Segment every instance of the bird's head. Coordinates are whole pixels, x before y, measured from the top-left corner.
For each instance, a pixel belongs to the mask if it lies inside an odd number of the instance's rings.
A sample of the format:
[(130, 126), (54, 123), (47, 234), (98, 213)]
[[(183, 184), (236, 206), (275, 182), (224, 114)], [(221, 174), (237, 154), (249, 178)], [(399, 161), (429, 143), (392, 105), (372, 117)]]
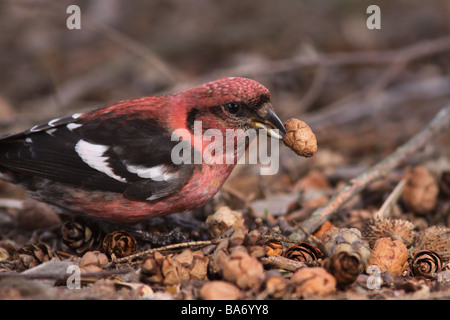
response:
[(210, 82), (188, 90), (182, 93), (186, 100), (187, 112), (187, 126), (192, 127), (195, 121), (202, 121), (202, 125), (203, 131), (210, 129), (217, 129), (221, 130), (232, 129), (241, 129), (246, 130), (252, 128), (266, 130), (269, 135), (276, 138), (281, 139), (286, 132), (285, 126), (273, 109), (270, 100), (270, 94), (267, 88), (255, 81), (250, 79), (237, 77), (229, 77)]

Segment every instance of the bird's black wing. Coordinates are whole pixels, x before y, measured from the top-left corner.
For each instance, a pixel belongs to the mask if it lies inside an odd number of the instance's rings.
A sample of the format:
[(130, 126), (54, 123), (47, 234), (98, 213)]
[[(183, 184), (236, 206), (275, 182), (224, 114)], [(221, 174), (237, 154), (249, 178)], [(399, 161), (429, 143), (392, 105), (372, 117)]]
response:
[(192, 175), (194, 170), (194, 164), (174, 164), (171, 158), (172, 149), (180, 141), (171, 141), (171, 134), (155, 119), (134, 119), (130, 121), (124, 121), (123, 117), (109, 117), (105, 121), (100, 118), (84, 122), (81, 116), (77, 114), (72, 116), (55, 119), (44, 124), (38, 125), (24, 132), (0, 138), (0, 171), (9, 171), (48, 179), (93, 190), (120, 192), (131, 198), (154, 200), (164, 197), (182, 188)]

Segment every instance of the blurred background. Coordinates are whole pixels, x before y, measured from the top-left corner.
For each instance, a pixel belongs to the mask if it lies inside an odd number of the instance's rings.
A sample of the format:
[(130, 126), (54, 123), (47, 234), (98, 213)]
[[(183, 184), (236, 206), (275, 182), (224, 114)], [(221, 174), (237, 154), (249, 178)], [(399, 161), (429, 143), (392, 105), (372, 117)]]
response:
[[(271, 91), (273, 105), (281, 119), (298, 118), (310, 125), (318, 140), (318, 152), (311, 158), (301, 158), (280, 142), (279, 173), (263, 177), (257, 165), (238, 165), (216, 196), (201, 209), (154, 219), (134, 227), (147, 237), (138, 250), (186, 241), (211, 239), (205, 219), (224, 204), (243, 213), (246, 227), (237, 229), (232, 238), (228, 230), (217, 249), (205, 248), (211, 258), (206, 264), (214, 279), (220, 279), (218, 266), (229, 246), (231, 251), (245, 245), (250, 255), (261, 256), (259, 242), (243, 236), (249, 230), (288, 237), (319, 208), (356, 177), (384, 159), (428, 124), (442, 108), (450, 103), (450, 0), (338, 0), (248, 0), (234, 1), (182, 0), (0, 0), (0, 135), (25, 130), (38, 123), (120, 101), (149, 95), (171, 93), (223, 77), (240, 76), (257, 80)], [(129, 269), (115, 264), (104, 272), (127, 271), (110, 279), (103, 275), (86, 279), (85, 290), (64, 290), (61, 273), (64, 267), (56, 267), (54, 255), (77, 261), (74, 255), (98, 249), (104, 235), (98, 229), (78, 222), (69, 227), (64, 223), (78, 220), (79, 216), (59, 216), (48, 206), (25, 199), (23, 190), (0, 180), (0, 272), (21, 271), (44, 261), (54, 264), (9, 278), (0, 276), (0, 299), (134, 299), (138, 296), (161, 299), (179, 299), (197, 299), (201, 280), (167, 286), (156, 281), (152, 285), (159, 297), (136, 285), (144, 263), (129, 260)], [(367, 185), (339, 208), (320, 228), (320, 233), (332, 227), (354, 227), (361, 230), (379, 211), (386, 216), (410, 222), (420, 231), (439, 225), (450, 227), (450, 136), (448, 129), (382, 179)], [(362, 277), (359, 286), (339, 293), (338, 299), (441, 299), (449, 298), (445, 272), (440, 281), (383, 276), (385, 291), (364, 290), (369, 283)], [(381, 29), (367, 29), (367, 7), (377, 4), (381, 11)], [(81, 11), (80, 29), (70, 30), (66, 24), (72, 13), (66, 13), (69, 5), (77, 5)], [(272, 300), (266, 281), (264, 292), (254, 286), (241, 297)], [(448, 256), (448, 231), (436, 229), (437, 247)], [(169, 262), (166, 274), (180, 279), (185, 265)], [(292, 285), (275, 282), (277, 296)], [(408, 236), (409, 228), (402, 222), (400, 229)], [(190, 253), (197, 269), (199, 260)], [(266, 268), (266, 280), (273, 269)], [(118, 247), (128, 242), (120, 238)], [(41, 278), (48, 270), (49, 279)]]
[[(350, 178), (386, 156), (424, 126), (450, 99), (450, 0), (406, 0), (384, 1), (343, 0), (339, 1), (318, 0), (310, 1), (287, 0), (269, 1), (254, 0), (238, 1), (175, 0), (129, 1), (111, 0), (77, 1), (0, 0), (0, 134), (26, 129), (31, 125), (57, 117), (136, 97), (173, 92), (224, 76), (241, 76), (253, 78), (270, 89), (274, 106), (283, 120), (293, 117), (305, 120), (317, 135), (320, 151), (311, 159), (298, 158), (291, 150), (281, 147), (281, 173), (275, 177), (255, 176), (249, 168), (248, 183), (242, 168), (235, 171), (240, 180), (230, 179), (229, 184), (245, 193), (259, 193), (257, 189), (278, 188), (272, 182), (276, 177), (281, 186), (294, 182), (312, 167), (332, 170), (341, 167), (340, 174)], [(424, 157), (448, 166), (449, 136), (441, 136), (417, 159), (412, 158), (410, 163), (423, 161)], [(81, 30), (70, 30), (65, 26), (69, 15), (65, 10), (74, 3), (81, 8)], [(381, 12), (381, 30), (369, 30), (366, 25), (368, 5), (379, 5)]]

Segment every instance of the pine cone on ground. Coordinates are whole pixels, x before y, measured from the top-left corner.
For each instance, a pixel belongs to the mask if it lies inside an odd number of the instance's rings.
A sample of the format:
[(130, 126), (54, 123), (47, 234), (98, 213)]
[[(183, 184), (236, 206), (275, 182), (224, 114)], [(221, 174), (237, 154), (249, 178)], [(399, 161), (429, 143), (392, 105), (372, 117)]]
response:
[(364, 226), (362, 231), (363, 239), (369, 242), (369, 246), (373, 247), (376, 241), (381, 238), (389, 237), (394, 240), (400, 240), (404, 242), (407, 247), (413, 245), (416, 238), (415, 225), (409, 221), (400, 219), (378, 218), (373, 218), (368, 220)]
[(345, 251), (342, 251), (332, 255), (330, 258), (325, 259), (323, 266), (327, 271), (335, 277), (337, 284), (337, 288), (344, 288), (349, 285), (355, 282), (357, 277), (360, 273), (360, 264), (359, 259)]
[(297, 244), (293, 244), (283, 252), (282, 256), (291, 259), (312, 264), (316, 262), (324, 256), (320, 249), (307, 243), (301, 243)]
[(330, 234), (325, 233), (322, 239), (322, 243), (326, 256), (330, 257), (337, 253), (342, 252), (346, 252), (351, 255), (355, 256), (360, 262), (360, 270), (363, 271), (371, 255), (371, 251), (368, 243), (360, 238), (362, 238), (361, 232), (355, 228), (342, 228)]
[(417, 245), (415, 246), (417, 250), (427, 250), (436, 252), (442, 259), (444, 263), (448, 263), (450, 260), (450, 228), (442, 226), (433, 226), (428, 228), (422, 232), (418, 236)]
[(68, 221), (63, 224), (61, 228), (62, 238), (62, 244), (65, 249), (69, 250), (81, 255), (89, 251), (94, 251), (98, 250), (101, 246), (101, 242), (103, 237), (103, 233), (96, 227), (91, 228), (84, 224), (79, 222), (73, 221)]
[(369, 266), (376, 265), (380, 268), (381, 272), (389, 272), (400, 275), (406, 270), (407, 266), (408, 251), (405, 245), (402, 241), (398, 240), (393, 240), (388, 237), (384, 238), (381, 238), (377, 240), (374, 246), (372, 254), (368, 263)]
[(137, 250), (137, 243), (134, 237), (127, 232), (122, 230), (117, 230), (119, 231), (114, 231), (106, 235), (103, 241), (103, 248), (107, 255), (111, 257), (116, 257), (120, 258), (134, 254)]
[(435, 274), (441, 271), (443, 267), (443, 262), (441, 257), (435, 252), (427, 250), (418, 250), (414, 255), (411, 260), (410, 264), (410, 268), (413, 276), (422, 276), (429, 279), (433, 278)]
[(14, 263), (16, 268), (22, 271), (31, 268), (35, 267), (40, 264), (49, 260), (54, 259), (59, 260), (59, 257), (53, 251), (50, 246), (43, 242), (39, 242), (35, 244), (29, 244), (22, 248), (17, 250), (14, 256)]

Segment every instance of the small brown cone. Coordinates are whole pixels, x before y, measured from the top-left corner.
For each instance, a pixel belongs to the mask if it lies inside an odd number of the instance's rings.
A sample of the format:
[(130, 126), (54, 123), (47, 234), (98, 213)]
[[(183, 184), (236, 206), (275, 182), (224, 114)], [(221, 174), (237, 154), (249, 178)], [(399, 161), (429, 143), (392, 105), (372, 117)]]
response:
[(420, 250), (427, 250), (435, 252), (442, 258), (444, 263), (448, 263), (450, 260), (450, 228), (442, 226), (433, 226), (428, 228), (419, 234), (417, 243), (416, 248)]
[(282, 256), (291, 259), (303, 262), (312, 263), (316, 262), (320, 259), (323, 258), (323, 254), (320, 249), (311, 245), (307, 243), (301, 243), (297, 244), (293, 244), (283, 252)]
[(373, 247), (376, 241), (381, 238), (390, 237), (391, 239), (404, 241), (405, 245), (409, 246), (413, 244), (416, 238), (415, 225), (409, 221), (400, 219), (378, 218), (372, 218), (367, 221), (362, 230), (363, 238), (368, 241), (371, 247)]
[(241, 295), (241, 291), (234, 285), (228, 282), (224, 281), (214, 280), (216, 281), (209, 281), (203, 285), (200, 291), (200, 297), (205, 300), (237, 300)]
[(277, 270), (271, 270), (266, 273), (266, 278), (264, 282), (264, 286), (265, 290), (270, 297), (276, 299), (281, 299), (288, 293), (290, 288), (288, 279), (284, 278)]
[(65, 249), (72, 251), (78, 254), (83, 254), (88, 251), (96, 251), (101, 247), (101, 243), (103, 234), (98, 228), (94, 227), (92, 228), (85, 225), (85, 224), (74, 221), (68, 221), (63, 224), (61, 228), (62, 238), (62, 244)]
[(424, 215), (432, 211), (436, 206), (439, 189), (436, 180), (425, 166), (416, 166), (406, 173), (407, 181), (402, 193), (402, 199), (406, 207), (413, 212), (419, 215)]
[(239, 211), (231, 210), (228, 206), (224, 206), (219, 208), (216, 212), (209, 216), (206, 220), (206, 224), (208, 228), (209, 235), (213, 238), (217, 238), (221, 236), (224, 232), (231, 228), (238, 229), (244, 226), (244, 219), (242, 215)]
[(110, 256), (119, 258), (134, 254), (137, 250), (137, 243), (134, 237), (127, 232), (122, 230), (118, 230), (120, 231), (115, 231), (110, 233), (106, 235), (103, 241), (103, 248), (106, 253)]
[(295, 292), (300, 296), (304, 298), (311, 298), (315, 296), (325, 296), (330, 294), (336, 291), (336, 282), (335, 278), (322, 267), (306, 267), (302, 268), (295, 272), (291, 279), (295, 286)]
[(343, 251), (333, 255), (325, 260), (323, 266), (327, 271), (335, 277), (337, 283), (337, 287), (342, 289), (355, 282), (356, 279), (360, 273), (360, 262), (358, 258), (354, 256), (347, 252)]
[(408, 256), (407, 249), (405, 245), (402, 241), (398, 240), (393, 240), (390, 238), (382, 238), (377, 240), (374, 246), (371, 257), (367, 264), (369, 266), (376, 265), (380, 268), (381, 272), (389, 272), (400, 275), (406, 270), (407, 266), (407, 260)]
[(229, 256), (225, 258), (221, 265), (222, 274), (224, 279), (235, 284), (242, 289), (256, 288), (260, 286), (264, 279), (264, 270), (262, 264), (255, 258), (251, 256), (245, 251), (237, 250), (239, 251), (233, 251)]
[(433, 278), (435, 274), (441, 271), (443, 266), (442, 258), (435, 252), (426, 250), (420, 250), (415, 253), (411, 261), (410, 266), (411, 271), (414, 276), (420, 276), (431, 279)]
[(357, 257), (360, 261), (361, 271), (364, 269), (368, 262), (371, 255), (371, 251), (369, 245), (366, 241), (361, 239), (362, 235), (358, 229), (354, 228), (342, 228), (333, 232), (332, 230), (325, 232), (322, 238), (322, 243), (326, 256), (329, 257), (339, 252), (347, 252), (353, 256)]
[(108, 263), (108, 259), (106, 255), (105, 254), (98, 251), (87, 251), (83, 256), (80, 262), (80, 267), (83, 272), (98, 272), (103, 271), (102, 266)]
[(283, 246), (281, 242), (276, 240), (270, 240), (269, 242), (268, 240), (264, 246), (265, 250), (267, 256), (272, 256), (281, 255), (283, 252)]
[(50, 246), (43, 242), (39, 242), (35, 244), (29, 244), (22, 248), (17, 250), (14, 255), (14, 264), (16, 268), (23, 271), (24, 270), (35, 267), (40, 264), (48, 261), (52, 259), (56, 259), (59, 260), (59, 257), (53, 251)]
[(286, 121), (285, 125), (287, 132), (284, 136), (283, 140), (284, 144), (293, 150), (297, 155), (305, 157), (311, 157), (316, 153), (317, 149), (317, 140), (314, 134), (309, 126), (304, 122), (298, 119), (293, 118)]
[(142, 281), (149, 283), (162, 283), (164, 277), (161, 271), (161, 267), (165, 258), (160, 252), (155, 252), (154, 255), (149, 255), (144, 258), (142, 265), (141, 271), (141, 275)]

